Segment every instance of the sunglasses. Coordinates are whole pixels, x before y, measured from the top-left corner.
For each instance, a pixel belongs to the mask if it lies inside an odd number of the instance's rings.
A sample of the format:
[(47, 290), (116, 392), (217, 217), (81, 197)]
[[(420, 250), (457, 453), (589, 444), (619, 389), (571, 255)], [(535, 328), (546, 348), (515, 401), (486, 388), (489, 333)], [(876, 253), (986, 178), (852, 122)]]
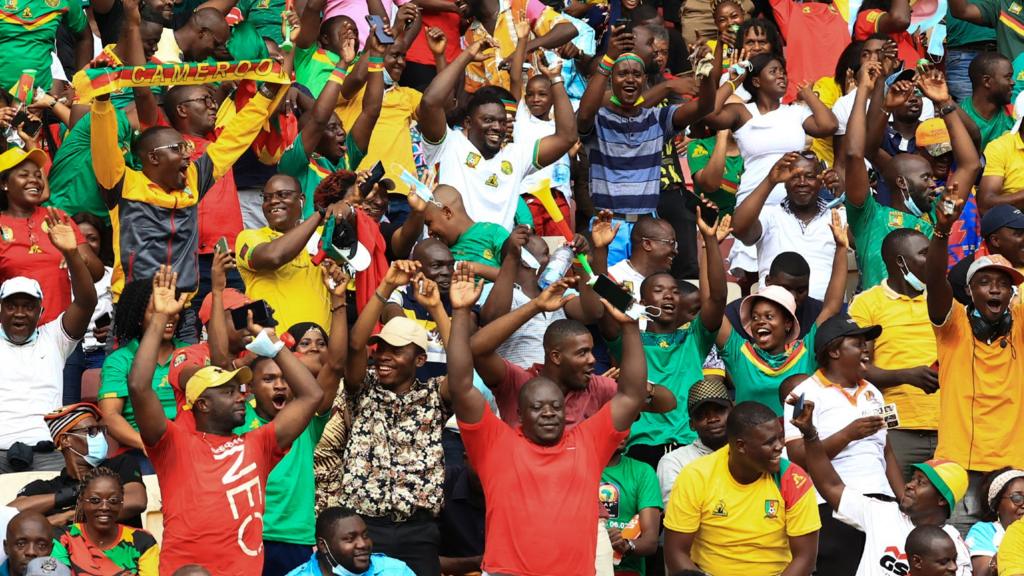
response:
[(183, 156), (190, 156), (195, 149), (195, 145), (190, 141), (184, 140), (177, 143), (160, 146), (156, 147), (151, 150), (151, 153), (155, 153), (161, 150), (173, 150)]

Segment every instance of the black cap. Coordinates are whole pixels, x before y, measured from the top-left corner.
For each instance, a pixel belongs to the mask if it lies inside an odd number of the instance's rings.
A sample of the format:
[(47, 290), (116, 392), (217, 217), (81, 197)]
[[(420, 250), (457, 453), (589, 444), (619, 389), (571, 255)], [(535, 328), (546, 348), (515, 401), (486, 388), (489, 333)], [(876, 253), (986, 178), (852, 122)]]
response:
[(1009, 204), (1003, 204), (994, 206), (987, 211), (981, 220), (980, 227), (982, 236), (985, 237), (995, 232), (1001, 228), (1008, 227), (1014, 229), (1024, 229), (1024, 214), (1020, 210)]
[(839, 313), (826, 320), (818, 327), (814, 342), (814, 352), (816, 356), (831, 342), (839, 338), (863, 336), (868, 340), (873, 340), (879, 337), (882, 332), (882, 326), (876, 325), (861, 328), (847, 313)]
[(731, 407), (733, 403), (729, 396), (728, 390), (724, 382), (724, 378), (719, 375), (708, 375), (706, 374), (703, 379), (694, 384), (689, 391), (687, 405), (687, 411), (691, 418), (700, 406), (707, 402), (715, 403), (725, 407)]

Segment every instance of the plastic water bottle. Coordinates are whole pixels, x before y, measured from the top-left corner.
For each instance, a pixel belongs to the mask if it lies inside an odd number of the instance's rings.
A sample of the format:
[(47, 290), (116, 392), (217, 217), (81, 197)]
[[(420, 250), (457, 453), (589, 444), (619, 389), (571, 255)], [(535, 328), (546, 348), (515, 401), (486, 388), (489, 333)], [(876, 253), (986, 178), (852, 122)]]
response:
[(569, 246), (563, 245), (554, 252), (547, 265), (542, 272), (538, 280), (538, 284), (541, 289), (545, 289), (552, 284), (562, 279), (572, 265), (573, 251)]

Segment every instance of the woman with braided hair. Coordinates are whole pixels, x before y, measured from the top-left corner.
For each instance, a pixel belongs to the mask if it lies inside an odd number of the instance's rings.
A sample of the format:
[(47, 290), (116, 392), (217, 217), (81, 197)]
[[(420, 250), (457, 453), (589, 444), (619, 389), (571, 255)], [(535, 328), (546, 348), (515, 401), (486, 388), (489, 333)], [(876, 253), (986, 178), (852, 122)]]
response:
[[(151, 321), (153, 314), (151, 304), (152, 280), (147, 278), (133, 281), (124, 286), (115, 311), (113, 334), (118, 348), (105, 359), (102, 370), (100, 388), (98, 394), (98, 405), (109, 434), (135, 458), (143, 474), (152, 474), (153, 470), (143, 451), (143, 446), (135, 419), (135, 412), (128, 397), (128, 375), (146, 325)], [(173, 389), (167, 379), (172, 354), (174, 350), (188, 344), (174, 338), (178, 323), (178, 317), (169, 318), (163, 333), (157, 369), (154, 375), (152, 386), (160, 398), (166, 415), (170, 419), (175, 419), (177, 412)]]
[(159, 546), (153, 536), (146, 531), (119, 524), (117, 520), (124, 500), (123, 486), (118, 475), (107, 467), (99, 467), (90, 471), (83, 479), (76, 510), (76, 522), (59, 538), (59, 546), (55, 545), (51, 555), (69, 566), (74, 576), (157, 576), (158, 570)]

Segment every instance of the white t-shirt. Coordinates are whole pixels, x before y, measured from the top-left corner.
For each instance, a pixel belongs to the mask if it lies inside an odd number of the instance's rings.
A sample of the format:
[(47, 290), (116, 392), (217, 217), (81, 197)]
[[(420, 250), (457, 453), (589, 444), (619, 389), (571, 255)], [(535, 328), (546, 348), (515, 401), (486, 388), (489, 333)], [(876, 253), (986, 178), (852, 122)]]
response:
[(431, 144), (425, 138), (423, 144), (425, 160), (428, 165), (438, 164), (438, 182), (454, 187), (460, 194), (469, 217), (476, 222), (494, 222), (511, 231), (520, 194), (525, 191), (521, 186), (523, 179), (537, 170), (534, 164), (536, 142), (516, 142), (506, 145), (490, 159), (485, 158), (461, 131), (448, 129), (444, 137), (439, 144)]
[[(744, 171), (741, 177), (737, 194), (737, 207), (766, 178), (774, 164), (787, 153), (803, 150), (806, 144), (806, 134), (802, 123), (813, 114), (808, 107), (800, 104), (782, 105), (775, 110), (762, 115), (758, 109), (756, 103), (749, 103), (745, 106), (753, 117), (733, 133), (744, 162)], [(770, 205), (780, 203), (785, 196), (785, 187), (780, 184), (774, 188), (766, 204)]]
[[(852, 114), (853, 105), (856, 97), (857, 89), (856, 88), (839, 98), (833, 105), (832, 110), (838, 121), (838, 128), (836, 135), (841, 136), (846, 135), (849, 119)], [(922, 108), (920, 119), (922, 121), (933, 118), (935, 114), (934, 105), (930, 99), (926, 98), (922, 98)], [(870, 99), (866, 102), (866, 106), (870, 104)]]
[(19, 346), (14, 345), (0, 337), (0, 407), (0, 450), (8, 450), (13, 443), (20, 441), (30, 446), (42, 441), (52, 441), (49, 430), (43, 419), (44, 415), (62, 406), (63, 382), (63, 370), (68, 357), (79, 342), (65, 333), (62, 323), (63, 313), (57, 318), (38, 328), (38, 334), (32, 343)]
[[(832, 265), (835, 253), (835, 242), (831, 228), (831, 212), (825, 209), (805, 227), (799, 219), (790, 213), (781, 205), (766, 205), (761, 212), (759, 218), (762, 229), (761, 238), (756, 242), (759, 280), (761, 286), (766, 286), (766, 277), (774, 260), (780, 253), (790, 251), (799, 253), (805, 258), (810, 268), (809, 295), (819, 300), (823, 300), (831, 275)], [(840, 209), (841, 220), (846, 223), (845, 210)]]
[(86, 352), (103, 348), (106, 345), (97, 341), (94, 337), (95, 321), (105, 314), (113, 315), (113, 310), (111, 286), (112, 274), (113, 269), (110, 267), (105, 267), (104, 276), (97, 282), (93, 284), (97, 295), (97, 304), (93, 312), (88, 329), (83, 339), (83, 348)]
[[(797, 397), (805, 393), (805, 399), (814, 402), (813, 422), (823, 440), (837, 433), (870, 410), (881, 407), (885, 404), (882, 393), (873, 385), (865, 381), (857, 388), (843, 388), (823, 383), (814, 375), (795, 386), (790, 395)], [(884, 428), (874, 434), (850, 443), (832, 459), (832, 464), (847, 488), (865, 494), (878, 494), (893, 495), (885, 474), (886, 466), (884, 451), (888, 432)], [(794, 408), (787, 403), (784, 407), (784, 422), (786, 441), (802, 438), (801, 432), (791, 423)], [(819, 494), (818, 499), (819, 504), (826, 502)]]
[[(865, 533), (866, 539), (863, 553), (856, 576), (890, 576), (909, 573), (909, 566), (905, 551), (905, 542), (914, 525), (909, 518), (899, 510), (898, 504), (869, 498), (854, 490), (847, 488), (843, 493), (835, 518)], [(972, 574), (969, 552), (959, 532), (950, 524), (945, 524), (942, 528), (954, 542), (957, 552), (957, 576), (968, 576)]]
[(641, 298), (640, 287), (646, 277), (632, 267), (628, 259), (624, 259), (607, 269), (610, 277), (620, 284), (625, 283), (625, 287), (629, 288), (635, 301), (639, 302)]
[[(529, 193), (536, 189), (546, 179), (550, 180), (550, 188), (559, 190), (568, 198), (572, 198), (572, 192), (570, 178), (570, 160), (569, 155), (565, 154), (553, 163), (527, 176), (521, 183), (521, 193)], [(522, 99), (517, 110), (513, 132), (513, 141), (520, 144), (532, 144), (555, 133), (554, 109), (551, 112), (552, 120), (544, 120), (534, 117)]]

